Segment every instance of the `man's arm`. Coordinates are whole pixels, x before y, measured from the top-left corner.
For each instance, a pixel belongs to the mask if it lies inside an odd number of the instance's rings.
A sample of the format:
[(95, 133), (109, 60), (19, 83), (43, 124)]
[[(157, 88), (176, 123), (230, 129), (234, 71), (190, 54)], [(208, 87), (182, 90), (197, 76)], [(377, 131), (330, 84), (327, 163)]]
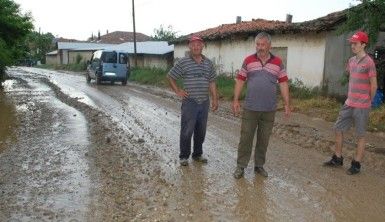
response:
[(289, 86), (287, 81), (285, 81), (280, 83), (279, 84), (281, 93), (282, 99), (283, 97), (285, 112), (285, 116), (288, 117), (290, 116), (291, 112), (289, 101)]
[(244, 85), (245, 81), (238, 79), (236, 79), (235, 82), (234, 92), (232, 106), (233, 115), (238, 116), (240, 112), (240, 106), (239, 99), (242, 89)]
[(211, 95), (211, 107), (212, 111), (216, 111), (218, 108), (218, 101), (217, 90), (216, 83), (217, 82), (213, 81), (209, 83), (209, 88)]
[(177, 85), (176, 80), (171, 77), (172, 76), (167, 76), (168, 81), (172, 89), (179, 97), (186, 98), (188, 97), (188, 93), (182, 89), (180, 89)]
[(378, 87), (377, 84), (377, 77), (373, 76), (375, 77), (370, 77), (370, 92), (371, 100), (372, 102), (376, 94), (377, 88)]

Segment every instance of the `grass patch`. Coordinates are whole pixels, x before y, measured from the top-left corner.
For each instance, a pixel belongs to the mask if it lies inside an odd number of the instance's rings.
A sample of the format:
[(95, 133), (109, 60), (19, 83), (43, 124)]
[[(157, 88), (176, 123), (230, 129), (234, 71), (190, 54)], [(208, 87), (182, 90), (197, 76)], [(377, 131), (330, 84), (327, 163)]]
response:
[(139, 68), (135, 68), (131, 70), (130, 79), (132, 81), (142, 84), (153, 85), (161, 87), (167, 87), (168, 85), (167, 78), (166, 78), (168, 71), (168, 70), (159, 69), (155, 68), (147, 69)]
[(294, 112), (302, 113), (313, 117), (318, 117), (327, 121), (333, 122), (337, 119), (339, 111), (342, 105), (342, 104), (335, 99), (333, 98), (321, 96), (317, 96), (312, 98), (303, 99), (299, 98), (296, 98), (292, 96), (291, 101), (291, 105), (293, 109)]
[[(218, 92), (218, 95), (220, 99), (228, 100), (232, 100), (233, 98), (235, 82), (234, 78), (222, 75), (219, 75), (216, 80)], [(246, 87), (244, 87), (242, 92), (240, 96), (240, 99), (244, 100), (246, 89)]]
[(383, 105), (376, 109), (373, 109), (370, 114), (369, 123), (369, 130), (372, 131), (378, 131), (385, 132), (385, 106), (383, 103)]
[(35, 67), (47, 69), (60, 70), (65, 70), (77, 72), (82, 72), (87, 70), (87, 66), (86, 63), (79, 63), (77, 64), (58, 65), (55, 65), (43, 64)]

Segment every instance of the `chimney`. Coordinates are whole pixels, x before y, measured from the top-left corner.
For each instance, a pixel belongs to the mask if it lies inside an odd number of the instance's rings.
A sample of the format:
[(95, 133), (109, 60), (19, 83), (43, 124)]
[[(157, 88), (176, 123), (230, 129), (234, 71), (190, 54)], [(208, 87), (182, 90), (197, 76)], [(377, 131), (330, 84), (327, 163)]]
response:
[(108, 28), (106, 31), (106, 34), (109, 34)]
[(98, 40), (100, 40), (100, 29), (98, 32)]
[(292, 23), (292, 18), (294, 17), (290, 14), (286, 14), (286, 23)]
[(242, 20), (241, 16), (237, 16), (236, 19), (236, 24), (240, 24), (242, 21)]

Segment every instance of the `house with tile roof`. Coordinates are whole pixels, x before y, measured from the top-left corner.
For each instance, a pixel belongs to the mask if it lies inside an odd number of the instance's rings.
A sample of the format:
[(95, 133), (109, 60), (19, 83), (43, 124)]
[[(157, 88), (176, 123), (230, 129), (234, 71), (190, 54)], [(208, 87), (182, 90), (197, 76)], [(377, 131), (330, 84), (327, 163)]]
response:
[[(230, 76), (234, 76), (240, 68), (244, 58), (248, 55), (255, 53), (255, 47), (254, 38), (258, 33), (263, 31), (272, 35), (272, 53), (281, 57), (286, 67), (290, 79), (297, 79), (302, 81), (306, 86), (313, 87), (324, 87), (331, 94), (345, 94), (347, 86), (342, 86), (340, 80), (344, 74), (346, 61), (352, 56), (349, 44), (347, 40), (351, 33), (346, 33), (341, 35), (337, 35), (335, 30), (341, 24), (346, 21), (346, 10), (329, 14), (323, 17), (309, 21), (298, 23), (294, 23), (283, 21), (273, 21), (261, 19), (254, 19), (251, 21), (239, 21), (233, 24), (227, 24), (190, 34), (173, 41), (174, 45), (174, 60), (184, 57), (188, 51), (187, 41), (190, 36), (194, 34), (200, 35), (205, 40), (205, 47), (203, 53), (215, 63), (218, 73)], [(385, 37), (384, 33), (379, 33), (378, 44), (384, 45), (385, 41)]]
[[(134, 40), (134, 34), (133, 32), (115, 31), (116, 32), (106, 33), (106, 34), (99, 37), (93, 37), (95, 38), (89, 41), (95, 43), (114, 44), (119, 44), (127, 42), (133, 42)], [(139, 42), (150, 41), (151, 37), (146, 35), (142, 33), (136, 32), (136, 41)]]

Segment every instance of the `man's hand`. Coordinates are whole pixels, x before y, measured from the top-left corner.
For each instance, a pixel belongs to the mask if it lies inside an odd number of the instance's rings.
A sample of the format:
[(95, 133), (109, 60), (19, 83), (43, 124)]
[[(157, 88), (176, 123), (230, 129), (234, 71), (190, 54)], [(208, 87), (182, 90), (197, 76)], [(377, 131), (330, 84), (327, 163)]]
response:
[(188, 97), (188, 93), (185, 91), (181, 89), (177, 89), (176, 92), (176, 93), (179, 97), (183, 98), (183, 99)]
[(234, 117), (235, 116), (239, 116), (240, 112), (240, 104), (238, 100), (233, 100), (232, 105), (232, 109)]
[(216, 99), (212, 99), (211, 104), (211, 109), (214, 113), (218, 108), (218, 100)]
[(285, 110), (285, 118), (289, 118), (291, 115), (291, 109), (289, 105), (286, 105), (284, 106)]

